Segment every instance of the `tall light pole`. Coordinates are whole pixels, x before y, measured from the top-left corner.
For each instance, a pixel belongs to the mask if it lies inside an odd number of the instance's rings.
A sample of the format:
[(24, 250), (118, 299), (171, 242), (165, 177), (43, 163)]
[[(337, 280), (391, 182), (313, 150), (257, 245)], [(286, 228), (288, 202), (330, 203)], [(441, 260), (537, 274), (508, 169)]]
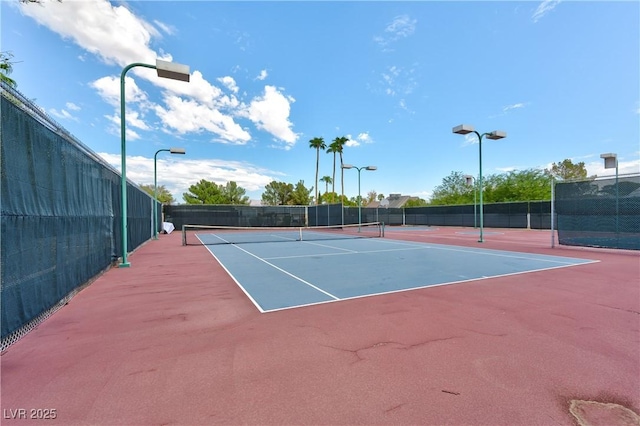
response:
[(370, 171), (374, 171), (378, 168), (375, 166), (357, 167), (350, 164), (343, 164), (341, 169), (350, 169), (355, 168), (358, 172), (358, 226), (358, 232), (362, 231), (361, 230), (362, 219), (361, 216), (361, 207), (360, 182), (360, 173), (362, 169)]
[(479, 141), (479, 191), (480, 195), (479, 199), (480, 221), (480, 236), (478, 242), (484, 242), (483, 235), (483, 188), (482, 165), (482, 138), (486, 136), (489, 139), (495, 140), (505, 138), (506, 136), (506, 132), (497, 130), (489, 133), (483, 133), (481, 134), (475, 130), (473, 126), (465, 124), (458, 125), (452, 129), (453, 133), (464, 135), (471, 133), (475, 133)]
[(122, 230), (122, 261), (118, 267), (129, 267), (130, 263), (127, 260), (128, 253), (127, 246), (127, 192), (126, 169), (126, 126), (125, 103), (125, 74), (132, 68), (138, 66), (147, 68), (156, 69), (159, 77), (188, 82), (190, 81), (189, 66), (160, 60), (156, 60), (156, 65), (152, 65), (143, 63), (133, 63), (126, 66), (121, 73), (120, 83), (121, 105), (121, 166)]
[(476, 211), (477, 197), (477, 193), (475, 185), (475, 179), (473, 176), (469, 175), (465, 175), (466, 183), (467, 186), (473, 186), (474, 196), (474, 228), (477, 228), (477, 215)]
[(157, 205), (158, 201), (157, 188), (157, 157), (158, 153), (163, 152), (169, 152), (172, 154), (185, 154), (186, 152), (184, 148), (179, 148), (173, 147), (169, 149), (161, 149), (157, 151), (154, 156), (154, 192), (153, 217), (154, 235), (154, 239), (158, 240), (157, 217)]
[(605, 169), (615, 168), (615, 177), (616, 199), (616, 236), (618, 236), (619, 230), (619, 204), (618, 165), (617, 154), (613, 153), (607, 153), (599, 155), (604, 161), (604, 165)]

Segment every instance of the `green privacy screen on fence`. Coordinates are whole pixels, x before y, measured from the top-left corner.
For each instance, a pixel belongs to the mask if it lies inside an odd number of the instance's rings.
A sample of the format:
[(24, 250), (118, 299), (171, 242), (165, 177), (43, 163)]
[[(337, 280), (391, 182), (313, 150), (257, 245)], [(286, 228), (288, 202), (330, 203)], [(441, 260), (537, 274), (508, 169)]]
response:
[(558, 223), (559, 244), (640, 250), (640, 175), (633, 175), (614, 178), (597, 179), (574, 182), (561, 182), (556, 184), (555, 191), (555, 207)]
[[(407, 225), (450, 226), (475, 226), (479, 224), (479, 206), (469, 205), (413, 207), (407, 208), (374, 208), (346, 206), (339, 204), (325, 204), (314, 206), (264, 206), (212, 205), (170, 205), (164, 206), (165, 221), (172, 222), (178, 230), (184, 225), (243, 226), (324, 226), (377, 222), (384, 222), (386, 226)], [(528, 202), (494, 203), (484, 205), (484, 225), (488, 227), (545, 229), (551, 228), (551, 201), (532, 201)]]
[[(58, 304), (76, 289), (106, 268), (121, 255), (121, 178), (117, 172), (18, 93), (2, 84), (1, 109), (1, 244), (1, 329), (3, 344), (10, 335)], [(132, 250), (151, 237), (152, 198), (134, 185), (128, 184), (128, 245)]]

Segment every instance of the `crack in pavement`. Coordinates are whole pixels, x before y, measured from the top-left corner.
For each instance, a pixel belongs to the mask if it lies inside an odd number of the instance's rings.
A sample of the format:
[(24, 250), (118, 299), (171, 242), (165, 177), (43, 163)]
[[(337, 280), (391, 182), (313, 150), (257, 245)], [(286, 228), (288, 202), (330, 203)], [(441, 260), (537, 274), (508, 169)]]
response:
[(612, 309), (618, 310), (635, 314), (640, 315), (640, 312), (629, 309), (626, 309), (612, 306), (603, 304), (596, 303), (596, 305), (609, 308)]
[(361, 356), (360, 352), (381, 347), (389, 345), (398, 345), (397, 349), (402, 350), (409, 350), (432, 343), (446, 341), (456, 339), (461, 337), (459, 336), (452, 336), (452, 337), (432, 339), (417, 343), (413, 344), (405, 344), (400, 342), (392, 341), (384, 341), (378, 342), (368, 346), (356, 349), (352, 349), (342, 348), (334, 346), (328, 345), (322, 345), (322, 346), (341, 351), (350, 353), (356, 356), (357, 360), (353, 362), (355, 363), (366, 359)]

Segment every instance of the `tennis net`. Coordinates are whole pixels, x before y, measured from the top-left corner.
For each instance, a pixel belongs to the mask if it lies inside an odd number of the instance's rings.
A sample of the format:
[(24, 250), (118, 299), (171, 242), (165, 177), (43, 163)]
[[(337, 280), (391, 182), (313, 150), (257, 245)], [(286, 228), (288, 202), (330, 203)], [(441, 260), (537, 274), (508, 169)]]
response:
[(222, 226), (182, 225), (182, 245), (208, 245), (277, 242), (312, 241), (339, 239), (370, 238), (384, 237), (384, 224), (379, 222), (371, 223), (307, 227), (244, 227)]

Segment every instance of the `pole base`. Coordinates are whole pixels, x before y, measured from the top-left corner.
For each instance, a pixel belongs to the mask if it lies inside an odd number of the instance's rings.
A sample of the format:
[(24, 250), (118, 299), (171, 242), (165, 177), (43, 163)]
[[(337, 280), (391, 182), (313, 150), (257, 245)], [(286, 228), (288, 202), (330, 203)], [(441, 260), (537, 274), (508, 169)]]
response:
[(118, 265), (119, 268), (127, 268), (131, 266), (132, 265), (128, 262), (123, 262)]

